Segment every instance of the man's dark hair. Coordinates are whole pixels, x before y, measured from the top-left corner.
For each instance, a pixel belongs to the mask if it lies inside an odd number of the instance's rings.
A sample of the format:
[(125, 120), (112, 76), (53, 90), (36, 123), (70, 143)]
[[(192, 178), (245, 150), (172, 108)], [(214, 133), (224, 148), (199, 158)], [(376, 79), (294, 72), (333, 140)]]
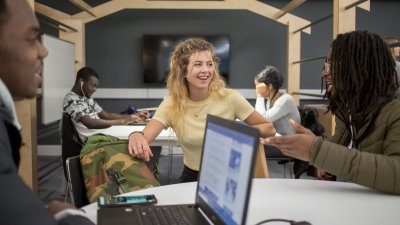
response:
[(84, 67), (80, 69), (77, 73), (76, 80), (75, 82), (78, 82), (79, 80), (80, 79), (84, 79), (82, 80), (86, 81), (90, 78), (89, 77), (93, 76), (97, 78), (98, 80), (99, 78), (99, 76), (95, 70), (90, 67)]
[(350, 112), (352, 119), (356, 124), (360, 124), (363, 120), (375, 110), (387, 102), (394, 98), (398, 86), (395, 68), (395, 63), (385, 41), (379, 36), (373, 33), (366, 31), (354, 31), (349, 33), (339, 34), (332, 44), (332, 49), (330, 67), (333, 85), (333, 92), (329, 94), (329, 110), (346, 121), (349, 119), (344, 117)]
[(9, 15), (7, 10), (6, 1), (4, 0), (0, 0), (0, 32), (3, 25), (7, 19), (7, 18)]

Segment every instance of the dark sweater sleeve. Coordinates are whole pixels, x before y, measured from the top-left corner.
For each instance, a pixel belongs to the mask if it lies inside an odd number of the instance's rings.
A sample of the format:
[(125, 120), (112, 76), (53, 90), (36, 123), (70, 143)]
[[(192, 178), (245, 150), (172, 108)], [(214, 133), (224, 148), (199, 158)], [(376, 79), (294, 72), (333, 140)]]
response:
[[(44, 205), (40, 200), (22, 180), (18, 174), (17, 167), (14, 162), (13, 155), (10, 142), (9, 141), (7, 130), (2, 122), (0, 122), (0, 201), (0, 210), (2, 217), (0, 224), (5, 225), (57, 225), (57, 223), (52, 215), (47, 210)], [(91, 221), (84, 217), (80, 216), (70, 216), (60, 221), (60, 224), (89, 225), (94, 225)]]

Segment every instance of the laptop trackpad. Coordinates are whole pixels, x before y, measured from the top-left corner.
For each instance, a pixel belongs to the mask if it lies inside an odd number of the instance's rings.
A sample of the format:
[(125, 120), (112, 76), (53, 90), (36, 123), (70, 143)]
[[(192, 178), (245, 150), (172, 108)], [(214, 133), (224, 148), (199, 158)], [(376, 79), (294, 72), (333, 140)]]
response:
[(136, 212), (132, 208), (128, 207), (116, 207), (114, 208), (100, 208), (98, 211), (98, 220), (97, 218), (98, 225), (112, 225), (119, 224), (117, 225), (134, 224), (138, 224), (139, 218)]
[(206, 217), (199, 209), (194, 206), (196, 205), (183, 205), (185, 206), (181, 206), (185, 212), (191, 223), (191, 224), (195, 225), (212, 224), (209, 222), (205, 219)]

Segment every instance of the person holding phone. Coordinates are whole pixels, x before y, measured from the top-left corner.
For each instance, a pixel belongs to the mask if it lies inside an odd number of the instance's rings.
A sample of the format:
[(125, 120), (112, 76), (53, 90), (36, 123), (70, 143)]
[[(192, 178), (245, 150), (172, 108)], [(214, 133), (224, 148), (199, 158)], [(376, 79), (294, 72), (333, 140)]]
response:
[(17, 119), (13, 102), (13, 98), (32, 98), (36, 97), (38, 87), (41, 81), (41, 72), (43, 68), (43, 59), (47, 56), (48, 52), (41, 42), (39, 22), (26, 0), (0, 0), (0, 188), (0, 212), (2, 216), (0, 224), (5, 225), (54, 225), (58, 224), (93, 225), (83, 211), (77, 209), (71, 204), (58, 201), (52, 201), (46, 207), (18, 175), (18, 168), (20, 160), (20, 148), (22, 144), (20, 131), (21, 127)]
[(180, 178), (180, 182), (188, 182), (197, 181), (201, 155), (201, 148), (203, 141), (207, 114), (211, 114), (231, 120), (239, 119), (250, 125), (259, 129), (262, 137), (274, 136), (275, 130), (271, 122), (270, 122), (255, 111), (248, 101), (237, 92), (231, 89), (225, 88), (225, 83), (219, 74), (218, 63), (219, 60), (216, 55), (214, 47), (204, 39), (200, 38), (190, 38), (178, 44), (170, 57), (170, 70), (167, 82), (167, 87), (169, 91), (169, 96), (164, 99), (153, 117), (142, 132), (134, 132), (129, 135), (129, 152), (132, 156), (140, 158), (145, 160), (152, 156), (149, 145), (162, 130), (172, 126), (178, 138), (179, 143), (183, 150), (184, 169)]
[(332, 44), (328, 54), (323, 73), (327, 88), (328, 108), (335, 116), (336, 120), (335, 135), (328, 139), (313, 135), (311, 131), (292, 121), (292, 125), (297, 133), (280, 137), (271, 137), (264, 140), (265, 143), (275, 145), (286, 155), (307, 161), (319, 170), (321, 177), (326, 172), (336, 176), (340, 180), (352, 182), (385, 192), (400, 195), (400, 101), (395, 97), (395, 93), (399, 86), (393, 59), (387, 45), (379, 35), (365, 31), (354, 31), (349, 33), (339, 34)]
[(297, 123), (301, 122), (300, 114), (296, 104), (292, 96), (288, 94), (281, 92), (280, 89), (283, 85), (284, 79), (280, 72), (275, 68), (275, 67), (267, 65), (261, 72), (255, 76), (254, 82), (256, 87), (256, 92), (257, 96), (256, 101), (255, 108), (259, 113), (272, 122), (277, 132), (282, 135), (291, 134), (295, 133), (295, 131), (292, 127), (289, 122), (290, 119)]

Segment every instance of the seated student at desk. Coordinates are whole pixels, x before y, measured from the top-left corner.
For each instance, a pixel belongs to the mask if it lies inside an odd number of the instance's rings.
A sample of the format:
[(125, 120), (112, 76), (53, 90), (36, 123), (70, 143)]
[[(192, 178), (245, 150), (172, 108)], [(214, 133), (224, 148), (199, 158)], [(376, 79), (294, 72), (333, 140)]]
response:
[(211, 114), (232, 120), (239, 119), (254, 127), (259, 129), (262, 137), (273, 136), (275, 133), (272, 123), (257, 113), (247, 100), (234, 90), (225, 88), (225, 83), (219, 74), (218, 63), (214, 48), (210, 43), (203, 39), (199, 38), (192, 38), (178, 44), (171, 56), (170, 61), (170, 71), (167, 82), (167, 87), (169, 91), (169, 95), (161, 104), (152, 119), (147, 125), (142, 132), (133, 132), (129, 137), (129, 153), (136, 157), (147, 160), (152, 154), (149, 145), (163, 129), (170, 127), (175, 131), (184, 154), (184, 168), (180, 180), (182, 182), (188, 182), (197, 181), (198, 172), (200, 164), (201, 152), (201, 148), (203, 140), (207, 114)]
[(365, 31), (355, 31), (338, 35), (331, 45), (331, 49), (328, 54), (323, 75), (327, 88), (328, 108), (336, 117), (337, 124), (334, 136), (327, 140), (316, 136), (309, 130), (296, 123), (292, 123), (298, 134), (267, 138), (265, 142), (276, 146), (286, 155), (310, 162), (310, 164), (319, 169), (319, 177), (324, 178), (329, 178), (325, 171), (336, 176), (341, 180), (349, 181), (389, 193), (400, 194), (400, 101), (394, 97), (398, 86), (396, 72), (394, 66), (394, 60), (385, 42), (378, 35)]
[[(272, 66), (266, 66), (260, 73), (255, 76), (255, 81), (257, 98), (256, 101), (255, 108), (259, 113), (272, 122), (277, 132), (282, 135), (291, 134), (295, 133), (295, 131), (289, 123), (289, 119), (293, 120), (297, 123), (301, 123), (300, 113), (294, 100), (292, 96), (288, 94), (282, 93), (279, 89), (283, 86), (284, 78), (276, 68)], [(264, 101), (267, 100), (267, 103)]]
[(113, 125), (124, 125), (132, 123), (142, 123), (148, 116), (148, 112), (146, 111), (139, 112), (131, 115), (124, 115), (108, 112), (102, 109), (95, 100), (91, 97), (95, 92), (99, 84), (99, 77), (96, 71), (89, 67), (82, 67), (77, 73), (76, 80), (71, 92), (67, 93), (63, 102), (63, 112), (68, 112), (82, 141), (87, 137), (96, 133), (101, 133), (101, 129), (107, 128)]

